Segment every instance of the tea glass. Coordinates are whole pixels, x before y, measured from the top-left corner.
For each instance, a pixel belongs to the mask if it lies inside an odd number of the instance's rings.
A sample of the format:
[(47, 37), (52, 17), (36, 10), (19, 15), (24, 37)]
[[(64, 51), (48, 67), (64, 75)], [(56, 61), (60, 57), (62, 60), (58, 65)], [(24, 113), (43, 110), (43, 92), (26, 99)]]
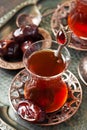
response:
[[(71, 8), (70, 12), (68, 16), (68, 24), (71, 30), (72, 32), (73, 30), (73, 34), (76, 35), (75, 37), (78, 44), (80, 43), (77, 41), (81, 41), (79, 42), (83, 45), (82, 46), (86, 47), (87, 50), (87, 0), (76, 0)], [(86, 68), (87, 64), (87, 56), (83, 58), (82, 58), (79, 64), (78, 69), (78, 73), (80, 77), (80, 78), (86, 86), (87, 84), (87, 66)]]
[[(50, 113), (58, 110), (64, 105), (68, 97), (68, 87), (66, 83), (63, 79), (62, 75), (64, 74), (67, 69), (68, 65), (69, 67), (70, 59), (70, 54), (67, 48), (65, 47), (62, 48), (61, 52), (61, 56), (63, 61), (65, 65), (65, 66), (62, 70), (62, 71), (55, 75), (47, 76), (47, 75), (45, 76), (39, 75), (31, 71), (28, 66), (30, 65), (28, 63), (30, 56), (36, 52), (47, 50), (49, 51), (50, 50), (55, 53), (57, 51), (59, 44), (55, 41), (51, 40), (53, 41), (46, 40), (42, 40), (34, 43), (28, 48), (24, 54), (23, 58), (23, 62), (25, 66), (25, 67), (28, 72), (30, 78), (28, 82), (27, 81), (24, 87), (24, 95), (25, 99), (31, 100), (33, 102), (43, 109), (44, 109), (46, 113)], [(47, 65), (49, 64), (45, 63), (47, 68), (46, 69), (49, 69), (51, 65), (52, 64)], [(61, 58), (60, 60), (57, 62), (61, 62)], [(35, 63), (34, 66), (36, 65)], [(62, 63), (61, 66), (62, 68)], [(39, 60), (41, 60), (40, 58)], [(45, 71), (45, 69), (43, 70)], [(49, 45), (51, 46), (48, 46)]]
[(87, 40), (87, 21), (86, 23), (87, 19), (87, 0), (76, 0), (71, 7), (70, 10), (68, 17), (68, 24), (70, 28), (77, 37), (81, 39)]

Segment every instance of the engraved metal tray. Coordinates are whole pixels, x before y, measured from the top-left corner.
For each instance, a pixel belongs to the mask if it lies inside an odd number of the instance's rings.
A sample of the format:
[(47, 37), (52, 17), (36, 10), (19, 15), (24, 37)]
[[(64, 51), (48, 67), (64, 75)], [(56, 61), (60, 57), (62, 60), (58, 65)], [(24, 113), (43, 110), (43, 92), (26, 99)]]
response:
[[(79, 87), (78, 83), (80, 82), (83, 92), (83, 96), (81, 106), (79, 102), (79, 104), (80, 106), (78, 110), (72, 117), (65, 121), (61, 123), (51, 126), (44, 126), (44, 127), (40, 125), (39, 126), (34, 124), (28, 123), (28, 127), (24, 121), (18, 122), (17, 118), (11, 106), (10, 105), (8, 97), (8, 91), (13, 78), (19, 71), (20, 70), (8, 70), (0, 67), (0, 130), (77, 130), (75, 129), (82, 130), (82, 129), (85, 130), (87, 129), (87, 92), (87, 87), (84, 85), (83, 85), (78, 76), (77, 71), (77, 66), (80, 59), (82, 57), (85, 55), (87, 55), (85, 51), (83, 52), (77, 51), (69, 47), (70, 48), (68, 48), (71, 54), (71, 58), (72, 58), (71, 64), (69, 68), (70, 72), (73, 72), (75, 79), (78, 79), (79, 81), (76, 80), (75, 85), (78, 85)], [(28, 3), (26, 7), (22, 10), (17, 13), (17, 14), (13, 16), (11, 20), (7, 22), (6, 23), (0, 30), (0, 39), (5, 36), (9, 34), (11, 32), (16, 28), (15, 21), (17, 15), (21, 12), (29, 12), (33, 5), (33, 3), (37, 2), (37, 6), (38, 6), (42, 14), (47, 13), (50, 15), (45, 15), (44, 16), (40, 25), (40, 27), (41, 27), (47, 30), (51, 35), (54, 40), (55, 38), (51, 29), (50, 22), (53, 10), (54, 11), (59, 2), (60, 4), (61, 2), (61, 0), (40, 0), (27, 0)], [(18, 10), (20, 5), (20, 4), (23, 5), (23, 3), (21, 3), (21, 0), (18, 0), (20, 3), (17, 8)], [(4, 3), (4, 1), (8, 2), (12, 0), (5, 0), (3, 1), (0, 2), (0, 3)], [(10, 16), (12, 12), (11, 13), (10, 11), (8, 16), (5, 15), (5, 18), (6, 17)], [(71, 79), (73, 82), (73, 75)], [(65, 0), (63, 1), (65, 4)], [(23, 2), (26, 3), (26, 1)], [(8, 6), (8, 5), (9, 4), (5, 5)], [(4, 4), (2, 7), (3, 8)], [(1, 7), (0, 9), (1, 11)], [(1, 23), (1, 19), (0, 21)], [(49, 13), (50, 11), (50, 14)]]

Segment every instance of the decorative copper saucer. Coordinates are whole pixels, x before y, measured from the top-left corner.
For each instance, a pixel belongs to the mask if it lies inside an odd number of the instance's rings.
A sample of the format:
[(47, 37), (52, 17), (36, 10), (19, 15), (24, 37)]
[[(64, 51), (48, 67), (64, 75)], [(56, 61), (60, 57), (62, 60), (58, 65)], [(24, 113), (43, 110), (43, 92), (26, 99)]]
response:
[[(14, 70), (20, 69), (24, 68), (23, 62), (21, 61), (13, 62), (9, 62), (0, 57), (0, 67), (5, 69)], [(49, 47), (51, 44), (51, 37), (48, 31), (42, 28), (39, 28), (39, 33), (43, 36), (44, 40), (47, 39), (49, 39), (49, 43), (48, 44), (46, 43), (45, 42), (43, 46), (45, 46)], [(11, 37), (10, 35), (9, 37)]]
[[(77, 1), (75, 0), (69, 0), (71, 1), (67, 1), (62, 4), (59, 5), (58, 3), (57, 7), (54, 12), (51, 20), (51, 27), (54, 34), (55, 36), (56, 34), (56, 30), (60, 29), (59, 28), (59, 24), (61, 23), (66, 29), (68, 26), (67, 20), (68, 16), (69, 12), (70, 12), (71, 6), (74, 6), (74, 3)], [(87, 51), (87, 40), (83, 40), (79, 38), (77, 38), (77, 37), (72, 31), (71, 41), (69, 45), (69, 47), (74, 49), (83, 51)]]
[[(57, 111), (46, 115), (46, 120), (38, 125), (47, 126), (58, 124), (61, 123), (65, 121), (74, 115), (77, 111), (81, 103), (82, 99), (82, 89), (79, 82), (75, 76), (69, 71), (66, 71), (63, 75), (63, 79), (67, 84), (69, 91), (69, 95), (67, 100), (63, 107), (59, 110)], [(24, 100), (24, 93), (23, 89), (24, 85), (30, 78), (30, 76), (28, 72), (24, 69), (15, 76), (12, 82), (9, 93), (9, 97), (11, 105), (14, 111), (16, 112), (17, 106), (17, 105), (20, 101)], [(29, 122), (28, 123), (29, 125)]]

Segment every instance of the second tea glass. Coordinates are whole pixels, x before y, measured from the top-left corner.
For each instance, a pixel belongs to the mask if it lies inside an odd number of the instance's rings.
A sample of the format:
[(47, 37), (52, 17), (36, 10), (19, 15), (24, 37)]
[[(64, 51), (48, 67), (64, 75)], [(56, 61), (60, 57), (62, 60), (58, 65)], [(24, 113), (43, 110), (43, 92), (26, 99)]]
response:
[[(73, 5), (72, 7), (71, 5), (71, 9), (68, 16), (68, 24), (70, 28), (73, 32), (74, 36), (75, 34), (76, 36), (77, 41), (80, 41), (86, 48), (87, 46), (87, 1), (85, 0), (76, 0)], [(78, 73), (81, 79), (86, 86), (87, 84), (87, 75), (86, 77), (87, 73), (87, 66), (86, 68), (87, 64), (87, 57), (85, 57), (82, 59), (81, 60), (78, 67)]]

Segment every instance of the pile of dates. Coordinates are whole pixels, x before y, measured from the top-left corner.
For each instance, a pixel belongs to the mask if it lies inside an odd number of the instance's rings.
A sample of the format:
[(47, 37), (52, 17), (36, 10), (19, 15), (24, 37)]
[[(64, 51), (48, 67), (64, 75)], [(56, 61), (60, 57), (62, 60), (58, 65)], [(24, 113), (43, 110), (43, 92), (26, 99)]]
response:
[(13, 33), (12, 31), (12, 35), (10, 39), (0, 40), (0, 56), (6, 60), (11, 61), (9, 60), (22, 59), (23, 55), (23, 54), (26, 50), (32, 43), (43, 39), (43, 36), (40, 34), (39, 33), (38, 26), (37, 26), (33, 24), (29, 24), (31, 25), (23, 26), (22, 26), (14, 31)]

